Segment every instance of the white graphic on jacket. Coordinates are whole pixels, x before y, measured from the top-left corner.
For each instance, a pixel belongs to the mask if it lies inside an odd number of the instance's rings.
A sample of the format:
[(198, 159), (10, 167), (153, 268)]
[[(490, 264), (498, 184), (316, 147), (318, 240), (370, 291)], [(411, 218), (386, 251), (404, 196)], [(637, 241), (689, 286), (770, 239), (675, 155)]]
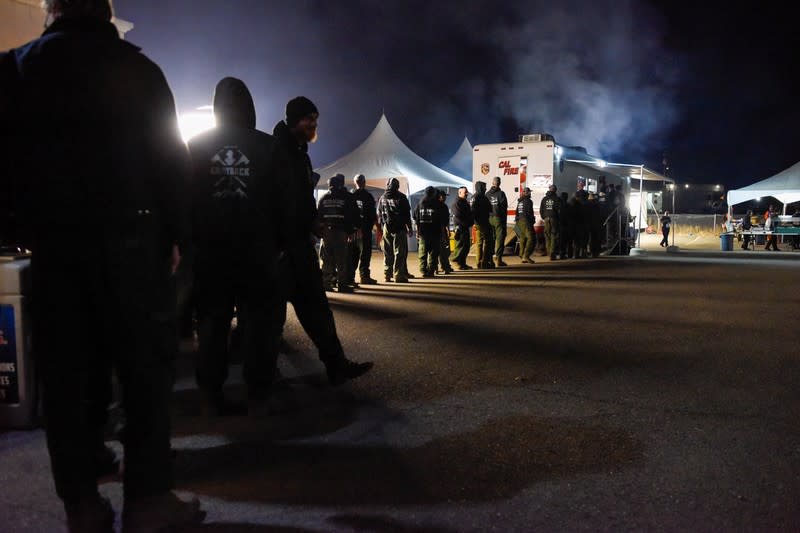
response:
[(248, 179), (251, 171), (249, 158), (235, 146), (226, 146), (211, 158), (211, 175), (221, 177), (214, 183), (212, 196), (217, 199), (238, 198), (247, 198)]

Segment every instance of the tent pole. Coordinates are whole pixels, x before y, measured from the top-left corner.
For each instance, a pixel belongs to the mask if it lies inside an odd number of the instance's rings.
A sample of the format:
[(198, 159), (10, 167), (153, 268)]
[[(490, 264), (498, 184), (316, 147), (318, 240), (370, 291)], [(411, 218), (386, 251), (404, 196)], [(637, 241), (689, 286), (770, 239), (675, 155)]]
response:
[(640, 165), (640, 191), (639, 214), (637, 222), (637, 247), (640, 248), (641, 246), (641, 234), (642, 212), (643, 190), (643, 165)]
[[(672, 199), (672, 215), (675, 216), (675, 207), (676, 203), (675, 202), (676, 198), (677, 186), (673, 179), (673, 183), (672, 192), (673, 190)], [(672, 225), (672, 242), (673, 248), (675, 245), (675, 232), (676, 230), (674, 222)]]

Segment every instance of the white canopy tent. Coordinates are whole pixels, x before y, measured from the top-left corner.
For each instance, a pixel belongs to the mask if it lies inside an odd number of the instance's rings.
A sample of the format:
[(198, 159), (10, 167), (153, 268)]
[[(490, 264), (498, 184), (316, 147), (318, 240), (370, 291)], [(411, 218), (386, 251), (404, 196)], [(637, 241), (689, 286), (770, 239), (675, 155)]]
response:
[(337, 174), (343, 174), (348, 180), (359, 174), (364, 174), (368, 188), (384, 189), (389, 178), (397, 178), (401, 184), (401, 190), (406, 191), (409, 195), (423, 190), (428, 186), (440, 188), (470, 186), (471, 182), (443, 170), (430, 163), (416, 154), (401, 141), (391, 127), (385, 115), (383, 115), (373, 131), (362, 144), (350, 153), (336, 161), (315, 170), (321, 176), (319, 187), (325, 187), (328, 178)]
[(443, 166), (445, 170), (465, 179), (472, 180), (473, 147), (466, 136), (456, 152)]
[(784, 215), (786, 210), (786, 205), (795, 202), (800, 201), (800, 161), (792, 166), (768, 178), (742, 188), (728, 191), (727, 200), (729, 206), (767, 196), (773, 197), (782, 203), (784, 207)]

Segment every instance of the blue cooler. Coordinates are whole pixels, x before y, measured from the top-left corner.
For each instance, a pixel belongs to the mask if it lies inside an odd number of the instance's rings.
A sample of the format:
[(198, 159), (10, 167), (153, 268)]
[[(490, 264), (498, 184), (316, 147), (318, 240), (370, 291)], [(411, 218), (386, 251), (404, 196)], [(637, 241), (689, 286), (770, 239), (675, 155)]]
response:
[(25, 297), (29, 290), (29, 275), (30, 259), (25, 256), (0, 256), (0, 429), (14, 429), (35, 427), (38, 423), (38, 393), (30, 347), (30, 335), (29, 298)]
[(721, 249), (723, 251), (733, 251), (733, 247), (734, 233), (725, 233), (720, 235)]

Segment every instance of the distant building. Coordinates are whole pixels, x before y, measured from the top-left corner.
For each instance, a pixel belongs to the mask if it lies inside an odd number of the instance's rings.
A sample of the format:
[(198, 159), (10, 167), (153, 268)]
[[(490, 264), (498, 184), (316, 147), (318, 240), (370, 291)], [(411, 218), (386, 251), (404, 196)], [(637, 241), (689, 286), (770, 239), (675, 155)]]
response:
[[(5, 51), (22, 45), (40, 36), (44, 30), (45, 15), (42, 6), (41, 0), (0, 0), (0, 51)], [(122, 38), (133, 28), (133, 23), (115, 17), (111, 20), (116, 26)]]

